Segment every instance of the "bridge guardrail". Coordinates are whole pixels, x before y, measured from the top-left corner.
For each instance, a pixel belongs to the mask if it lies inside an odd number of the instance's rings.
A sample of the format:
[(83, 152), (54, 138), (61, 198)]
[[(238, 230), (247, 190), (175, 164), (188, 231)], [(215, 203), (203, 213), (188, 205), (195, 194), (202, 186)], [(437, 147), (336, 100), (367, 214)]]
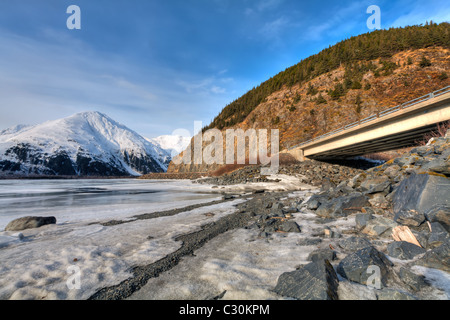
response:
[(327, 133), (294, 146), (287, 150), (292, 150), (299, 147), (310, 143), (324, 138), (341, 132), (354, 127), (374, 120), (388, 115), (401, 110), (408, 108), (417, 104), (428, 100), (442, 95), (446, 93), (450, 92), (450, 86), (448, 86), (432, 92), (428, 94), (414, 99), (406, 102), (394, 107), (387, 109), (360, 120), (344, 126)]

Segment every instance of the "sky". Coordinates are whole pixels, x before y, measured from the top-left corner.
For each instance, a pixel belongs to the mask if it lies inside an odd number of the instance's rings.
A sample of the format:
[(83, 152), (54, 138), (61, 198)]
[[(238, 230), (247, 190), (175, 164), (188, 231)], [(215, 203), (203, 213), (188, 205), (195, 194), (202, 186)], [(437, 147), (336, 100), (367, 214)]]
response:
[[(32, 125), (86, 111), (100, 111), (149, 139), (183, 129), (193, 132), (195, 120), (208, 125), (225, 106), (264, 81), (302, 60), (346, 38), (373, 31), (368, 28), (367, 21), (371, 15), (366, 8), (375, 4), (381, 9), (381, 29), (421, 24), (431, 20), (438, 23), (450, 20), (450, 6), (447, 0), (381, 0), (359, 1), (243, 0), (111, 0), (0, 0), (0, 130), (19, 124)], [(66, 11), (71, 4), (80, 7), (80, 29), (69, 29), (66, 22), (73, 14)]]

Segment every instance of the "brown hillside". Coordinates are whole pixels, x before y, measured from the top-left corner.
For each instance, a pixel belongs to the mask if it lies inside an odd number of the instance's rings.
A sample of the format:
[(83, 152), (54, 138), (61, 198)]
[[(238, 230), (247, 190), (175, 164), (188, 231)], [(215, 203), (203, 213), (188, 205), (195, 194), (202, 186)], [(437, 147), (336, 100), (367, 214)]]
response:
[[(297, 84), (290, 87), (285, 85), (279, 90), (271, 94), (252, 111), (248, 115), (243, 121), (231, 127), (246, 130), (250, 128), (259, 129), (280, 129), (280, 149), (285, 149), (353, 122), (446, 86), (450, 86), (450, 50), (439, 46), (425, 48), (400, 52), (390, 57), (358, 62), (337, 68), (302, 84)], [(169, 167), (169, 172), (202, 172), (216, 170), (221, 166), (215, 165), (176, 165), (172, 163)], [(228, 127), (222, 129), (223, 134)]]

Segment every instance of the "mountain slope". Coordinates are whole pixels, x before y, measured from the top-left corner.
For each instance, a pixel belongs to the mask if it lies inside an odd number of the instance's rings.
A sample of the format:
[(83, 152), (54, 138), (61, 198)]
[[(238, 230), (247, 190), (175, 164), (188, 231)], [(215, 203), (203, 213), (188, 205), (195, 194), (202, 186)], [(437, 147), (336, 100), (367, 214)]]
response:
[[(255, 88), (225, 107), (209, 126), (205, 127), (203, 131), (213, 128), (221, 130), (225, 138), (225, 129), (280, 129), (280, 150), (286, 149), (313, 138), (369, 116), (373, 114), (450, 85), (450, 23), (444, 23), (376, 31), (345, 40), (289, 68)], [(174, 160), (169, 166), (168, 172), (204, 172), (217, 170), (220, 165), (194, 164), (184, 164), (176, 165)]]
[(187, 148), (191, 140), (191, 137), (186, 137), (178, 135), (164, 135), (156, 138), (150, 139), (146, 139), (149, 141), (157, 145), (161, 148), (169, 153), (173, 157), (177, 155)]
[(297, 64), (279, 73), (248, 92), (225, 107), (221, 112), (206, 129), (213, 128), (223, 129), (227, 127), (231, 127), (245, 120), (248, 115), (260, 104), (264, 102), (270, 95), (286, 87), (291, 87), (295, 85), (302, 85), (322, 75), (342, 67), (348, 67), (355, 63), (380, 59), (390, 59), (393, 55), (404, 51), (421, 49), (436, 46), (450, 49), (450, 23), (436, 24), (432, 23), (421, 26), (410, 26), (403, 28), (392, 28), (388, 30), (378, 30), (347, 39), (301, 61)]
[(18, 126), (4, 130), (0, 134), (0, 172), (18, 174), (71, 175), (90, 176), (123, 176), (165, 171), (170, 160), (168, 153), (128, 128), (105, 115), (98, 112), (84, 112), (65, 118), (47, 122), (34, 126)]

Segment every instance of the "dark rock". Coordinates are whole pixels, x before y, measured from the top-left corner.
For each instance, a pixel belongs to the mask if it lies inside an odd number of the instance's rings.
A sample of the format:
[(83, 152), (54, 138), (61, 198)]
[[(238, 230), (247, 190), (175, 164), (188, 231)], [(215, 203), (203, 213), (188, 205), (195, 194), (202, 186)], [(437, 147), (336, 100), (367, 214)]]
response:
[(338, 300), (338, 296), (337, 292), (338, 288), (338, 280), (335, 272), (328, 260), (321, 260), (323, 261), (312, 262), (295, 271), (284, 273), (279, 277), (274, 292), (280, 295), (293, 298), (300, 300)]
[(432, 232), (428, 238), (428, 248), (434, 248), (439, 246), (449, 239), (449, 234), (446, 230), (441, 224), (437, 222), (432, 222), (431, 225)]
[(354, 193), (347, 196), (344, 196), (329, 200), (328, 202), (322, 203), (318, 209), (317, 208), (316, 214), (322, 217), (329, 218), (336, 218), (346, 216), (353, 213), (360, 212), (363, 207), (370, 205), (367, 197), (360, 193)]
[(419, 291), (427, 286), (428, 286), (428, 284), (423, 276), (418, 275), (403, 267), (402, 267), (399, 272), (398, 274), (401, 281), (414, 291)]
[(447, 241), (440, 246), (426, 252), (424, 256), (417, 260), (416, 264), (427, 267), (432, 268), (443, 270), (450, 273), (450, 241)]
[(379, 283), (381, 287), (386, 286), (392, 271), (390, 267), (393, 265), (385, 255), (373, 247), (367, 247), (356, 252), (346, 256), (338, 265), (337, 272), (343, 277), (351, 281), (366, 285), (373, 273), (372, 269), (374, 266), (379, 268), (380, 272), (380, 276)]
[(38, 228), (45, 225), (52, 224), (56, 224), (56, 218), (54, 217), (21, 217), (23, 218), (19, 218), (12, 221), (6, 226), (5, 231), (19, 231), (27, 229)]
[(396, 227), (397, 223), (390, 219), (385, 217), (379, 216), (376, 217), (368, 221), (365, 228), (361, 231), (363, 233), (372, 236), (390, 236), (392, 232), (392, 229)]
[(345, 250), (352, 251), (356, 251), (360, 250), (364, 248), (371, 247), (372, 245), (370, 241), (364, 238), (360, 237), (352, 236), (352, 237), (342, 240), (339, 242), (339, 246)]
[(403, 260), (408, 260), (412, 259), (417, 255), (425, 253), (426, 251), (425, 249), (411, 243), (403, 241), (395, 241), (391, 243), (390, 243), (387, 248), (389, 256)]
[(448, 176), (450, 176), (450, 166), (448, 162), (445, 162), (445, 159), (435, 159), (437, 160), (430, 161), (423, 166), (422, 169), (434, 172)]
[(306, 203), (308, 209), (311, 210), (315, 210), (323, 203), (328, 201), (328, 197), (327, 195), (319, 194), (313, 194)]
[(336, 252), (333, 250), (329, 248), (324, 248), (326, 249), (319, 249), (314, 251), (310, 253), (307, 259), (307, 260), (315, 262), (319, 262), (323, 260), (325, 260), (332, 261), (336, 259)]
[(294, 221), (290, 220), (286, 220), (286, 221), (281, 222), (280, 226), (278, 227), (278, 231), (286, 232), (290, 232), (299, 233), (301, 232), (300, 226)]
[(425, 220), (425, 216), (424, 214), (413, 209), (408, 209), (410, 210), (401, 210), (397, 212), (394, 218), (394, 221), (402, 225), (404, 225), (414, 227), (420, 226)]
[(443, 206), (450, 207), (450, 197), (448, 196), (450, 193), (450, 180), (447, 178), (435, 175), (425, 174), (412, 174), (411, 176), (403, 180), (398, 187), (393, 198), (394, 212), (396, 214), (401, 211), (415, 210), (420, 213), (424, 213), (437, 206)]
[(450, 232), (450, 207), (442, 206), (436, 206), (424, 213), (428, 221), (433, 222), (437, 222), (444, 226), (447, 231)]
[(358, 189), (369, 194), (380, 193), (384, 192), (385, 194), (389, 193), (391, 184), (390, 180), (388, 176), (376, 176), (378, 177), (369, 178), (361, 182), (361, 183)]

